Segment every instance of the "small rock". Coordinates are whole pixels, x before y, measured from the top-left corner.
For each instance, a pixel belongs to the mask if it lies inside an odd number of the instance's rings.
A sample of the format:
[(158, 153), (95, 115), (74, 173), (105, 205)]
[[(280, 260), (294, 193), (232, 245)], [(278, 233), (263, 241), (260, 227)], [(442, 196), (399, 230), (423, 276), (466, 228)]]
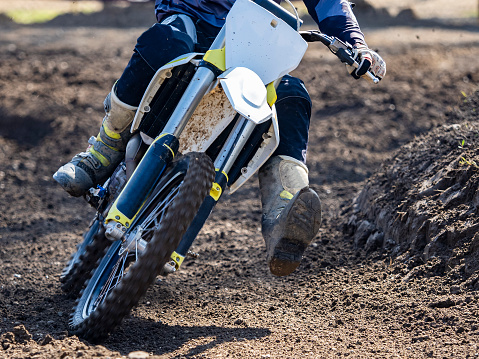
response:
[(7, 342), (13, 343), (15, 341), (15, 337), (13, 333), (12, 332), (8, 332), (4, 334), (2, 334), (1, 339)]
[(8, 332), (6, 333), (5, 333), (0, 336), (0, 340), (2, 343), (2, 348), (5, 350), (9, 349), (12, 343), (14, 343), (15, 339), (14, 333)]
[(128, 354), (128, 358), (135, 359), (144, 359), (149, 357), (150, 356), (149, 353), (141, 351), (134, 351), (136, 352), (131, 352)]
[(452, 299), (448, 298), (433, 302), (429, 304), (429, 307), (434, 308), (449, 308), (456, 305), (456, 304)]

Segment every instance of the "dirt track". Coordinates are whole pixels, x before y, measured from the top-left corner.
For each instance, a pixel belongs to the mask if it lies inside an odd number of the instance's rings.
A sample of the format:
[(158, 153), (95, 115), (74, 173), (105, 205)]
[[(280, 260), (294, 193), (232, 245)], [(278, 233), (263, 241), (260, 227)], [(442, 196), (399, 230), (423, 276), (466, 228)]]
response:
[[(397, 257), (385, 247), (366, 253), (363, 244), (346, 224), (351, 220), (352, 201), (370, 178), (371, 187), (393, 161), (392, 156), (399, 152), (398, 160), (406, 161), (418, 146), (432, 144), (446, 132), (441, 125), (478, 119), (471, 108), (462, 112), (455, 109), (479, 88), (479, 40), (477, 27), (415, 27), (415, 22), (396, 27), (369, 28), (363, 25), (371, 47), (378, 48), (388, 63), (388, 76), (376, 87), (349, 78), (334, 56), (318, 46), (311, 47), (295, 74), (304, 80), (314, 102), (308, 158), (311, 181), (324, 203), (324, 220), (320, 233), (297, 272), (281, 280), (268, 274), (260, 230), (260, 206), (256, 181), (219, 204), (194, 246), (200, 258), (186, 262), (182, 271), (156, 284), (133, 313), (103, 346), (94, 346), (68, 335), (68, 316), (74, 303), (61, 292), (58, 280), (63, 265), (79, 240), (93, 213), (83, 201), (66, 196), (50, 177), (59, 166), (84, 148), (89, 135), (95, 135), (102, 117), (102, 100), (121, 73), (142, 28), (53, 26), (24, 27), (1, 24), (0, 57), (0, 244), (0, 358), (61, 358), (122, 357), (136, 351), (148, 352), (154, 357), (313, 358), (463, 358), (479, 356), (478, 287), (464, 285), (473, 275), (455, 277), (446, 269), (438, 271), (434, 261), (412, 265), (406, 256)], [(451, 153), (457, 157), (455, 141), (468, 131), (439, 146), (443, 157)], [(468, 141), (468, 159), (475, 159), (477, 141), (473, 135)], [(398, 152), (401, 146), (416, 138), (416, 142)], [(87, 21), (81, 18), (67, 22), (72, 25)], [(428, 137), (418, 137), (434, 129)], [(476, 212), (470, 219), (475, 225)]]

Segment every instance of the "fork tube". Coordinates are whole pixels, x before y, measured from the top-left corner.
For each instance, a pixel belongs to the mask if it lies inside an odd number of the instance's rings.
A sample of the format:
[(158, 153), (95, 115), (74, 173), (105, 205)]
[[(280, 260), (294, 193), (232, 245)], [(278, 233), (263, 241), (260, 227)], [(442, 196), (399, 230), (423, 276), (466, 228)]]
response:
[(208, 68), (204, 67), (200, 67), (191, 81), (181, 98), (163, 130), (163, 133), (172, 134), (174, 137), (179, 138), (181, 133), (198, 105), (211, 86), (216, 77), (214, 73)]
[(219, 168), (222, 172), (228, 173), (237, 157), (247, 141), (256, 126), (254, 122), (248, 120), (243, 117), (241, 117), (238, 123), (232, 132), (227, 140), (215, 162), (215, 168)]
[(234, 129), (225, 143), (215, 163), (216, 172), (214, 188), (205, 199), (199, 209), (194, 219), (183, 236), (181, 241), (174, 254), (179, 255), (184, 258), (187, 254), (190, 247), (212, 211), (227, 186), (228, 180), (227, 174), (242, 149), (256, 126), (256, 124), (241, 117)]
[[(210, 191), (210, 195), (205, 198), (193, 220), (185, 233), (182, 238), (175, 252), (177, 254), (179, 254), (182, 258), (186, 257), (191, 246), (195, 239), (217, 203), (218, 198), (213, 198)], [(227, 177), (221, 172), (217, 170), (215, 178), (215, 186), (219, 186), (221, 188), (226, 188), (227, 184)], [(179, 262), (178, 265), (179, 268)]]
[[(163, 133), (168, 133), (173, 135), (178, 138), (198, 105), (213, 83), (216, 79), (215, 73), (207, 67), (202, 67), (200, 66), (181, 98), (177, 105), (168, 122), (163, 130)], [(223, 26), (210, 48), (210, 50), (220, 49), (225, 45), (225, 29)]]

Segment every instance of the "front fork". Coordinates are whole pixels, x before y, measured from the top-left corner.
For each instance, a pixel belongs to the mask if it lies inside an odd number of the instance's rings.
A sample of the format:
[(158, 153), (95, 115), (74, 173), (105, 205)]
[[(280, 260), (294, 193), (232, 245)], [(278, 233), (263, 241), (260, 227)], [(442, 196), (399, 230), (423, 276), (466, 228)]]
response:
[[(105, 235), (112, 240), (124, 240), (126, 233), (131, 226), (149, 196), (151, 190), (161, 176), (164, 170), (178, 152), (179, 144), (178, 139), (201, 100), (211, 87), (217, 76), (218, 70), (209, 65), (200, 67), (181, 98), (162, 132), (150, 146), (129, 180), (109, 211), (105, 219)], [(177, 249), (171, 256), (172, 260), (165, 268), (171, 267), (171, 271), (177, 270), (186, 256), (194, 240), (212, 211), (228, 184), (228, 173), (257, 124), (244, 118), (240, 117), (215, 161), (216, 177), (209, 196), (205, 199), (192, 223), (183, 237)], [(224, 27), (218, 35), (209, 50), (215, 50), (223, 48), (225, 43)]]
[(228, 184), (228, 174), (232, 166), (247, 142), (256, 126), (254, 122), (248, 120), (241, 116), (223, 147), (214, 164), (216, 173), (215, 177), (215, 181), (209, 195), (205, 199), (199, 209), (193, 221), (182, 238), (179, 245), (175, 251), (171, 256), (171, 261), (164, 267), (164, 274), (172, 273), (178, 270), (185, 258), (189, 252), (190, 247), (220, 198)]
[(214, 73), (206, 67), (200, 67), (182, 97), (162, 133), (152, 143), (124, 188), (110, 210), (105, 220), (107, 237), (114, 240), (123, 239), (126, 232), (131, 226), (137, 215), (166, 167), (174, 158), (178, 151), (179, 145), (178, 139), (194, 111), (212, 84), (216, 77)]

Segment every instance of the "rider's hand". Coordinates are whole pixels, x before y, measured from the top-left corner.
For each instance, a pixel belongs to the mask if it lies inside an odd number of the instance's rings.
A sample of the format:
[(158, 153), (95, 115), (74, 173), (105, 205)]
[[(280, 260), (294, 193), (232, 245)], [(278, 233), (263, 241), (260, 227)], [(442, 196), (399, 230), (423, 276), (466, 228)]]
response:
[(378, 53), (370, 49), (364, 45), (359, 44), (354, 46), (354, 57), (355, 61), (360, 65), (357, 69), (352, 66), (346, 65), (348, 71), (354, 78), (358, 79), (362, 77), (371, 80), (369, 77), (365, 75), (368, 70), (374, 75), (380, 79), (384, 77), (386, 73), (386, 64), (385, 62)]

